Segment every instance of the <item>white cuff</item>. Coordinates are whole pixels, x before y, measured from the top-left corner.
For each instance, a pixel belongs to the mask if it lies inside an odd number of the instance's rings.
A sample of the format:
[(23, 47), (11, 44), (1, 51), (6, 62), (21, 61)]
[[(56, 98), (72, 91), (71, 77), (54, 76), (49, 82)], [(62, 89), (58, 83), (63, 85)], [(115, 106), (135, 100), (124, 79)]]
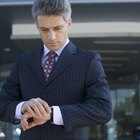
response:
[(24, 101), (20, 103), (16, 106), (15, 118), (20, 119), (22, 118), (21, 109), (21, 108), (24, 103)]
[(57, 125), (64, 125), (63, 119), (62, 116), (59, 106), (52, 106), (53, 108), (53, 123)]

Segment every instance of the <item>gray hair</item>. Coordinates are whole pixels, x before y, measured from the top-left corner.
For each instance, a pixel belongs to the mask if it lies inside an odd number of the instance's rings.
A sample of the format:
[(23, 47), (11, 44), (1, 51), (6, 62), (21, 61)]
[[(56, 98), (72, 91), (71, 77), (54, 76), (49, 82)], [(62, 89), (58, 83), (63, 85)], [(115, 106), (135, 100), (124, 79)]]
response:
[(37, 16), (42, 15), (50, 16), (53, 15), (57, 16), (61, 16), (65, 19), (63, 20), (67, 20), (71, 18), (71, 14), (72, 10), (71, 9), (71, 5), (69, 1), (70, 0), (35, 0), (32, 7), (32, 15), (35, 20), (36, 20)]

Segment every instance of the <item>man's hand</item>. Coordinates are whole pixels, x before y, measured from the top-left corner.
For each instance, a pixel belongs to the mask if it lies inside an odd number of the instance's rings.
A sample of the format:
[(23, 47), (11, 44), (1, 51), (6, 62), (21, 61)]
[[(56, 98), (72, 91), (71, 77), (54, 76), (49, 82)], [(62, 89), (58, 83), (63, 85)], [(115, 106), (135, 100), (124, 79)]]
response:
[(26, 102), (22, 105), (21, 110), (21, 111), (23, 115), (26, 111), (27, 112), (31, 115), (34, 116), (38, 116), (42, 117), (46, 112), (49, 113), (51, 113), (51, 110), (48, 104), (43, 100), (39, 98), (34, 98), (28, 101), (24, 101)]
[[(41, 117), (37, 115), (34, 115), (34, 116), (31, 114), (27, 112), (25, 112), (22, 117), (21, 121), (21, 125), (24, 131), (26, 131), (26, 130), (38, 125), (40, 125), (48, 121), (49, 120), (50, 120), (51, 115), (49, 115), (51, 114), (46, 112), (42, 117), (41, 115)], [(32, 119), (32, 121), (30, 122), (27, 120)]]
[[(34, 98), (28, 101), (24, 101), (26, 102), (22, 105), (21, 110), (21, 111), (23, 115), (21, 121), (21, 123), (23, 130), (26, 130), (38, 125), (40, 125), (48, 121), (49, 119), (50, 121), (50, 116), (51, 110), (48, 104), (43, 100), (39, 98)], [(32, 121), (30, 122), (27, 121), (31, 118), (32, 118)]]

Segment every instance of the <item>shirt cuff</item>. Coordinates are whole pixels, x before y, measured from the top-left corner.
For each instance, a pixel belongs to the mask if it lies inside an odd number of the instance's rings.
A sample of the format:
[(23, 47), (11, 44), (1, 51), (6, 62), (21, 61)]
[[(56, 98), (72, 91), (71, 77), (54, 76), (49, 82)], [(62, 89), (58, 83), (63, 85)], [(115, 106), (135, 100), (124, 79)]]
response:
[(52, 106), (53, 108), (53, 123), (57, 125), (64, 125), (63, 119), (62, 116), (59, 106)]
[(21, 108), (24, 103), (24, 101), (20, 103), (16, 106), (15, 118), (17, 119), (21, 119), (22, 118), (21, 109)]

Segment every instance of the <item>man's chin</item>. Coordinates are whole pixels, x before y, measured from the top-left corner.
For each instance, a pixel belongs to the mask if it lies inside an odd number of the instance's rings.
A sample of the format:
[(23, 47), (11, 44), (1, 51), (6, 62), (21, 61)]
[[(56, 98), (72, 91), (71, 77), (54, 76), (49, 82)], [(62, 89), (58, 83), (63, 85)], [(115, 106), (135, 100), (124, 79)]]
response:
[(53, 51), (56, 51), (62, 47), (55, 45), (48, 45), (48, 48)]

